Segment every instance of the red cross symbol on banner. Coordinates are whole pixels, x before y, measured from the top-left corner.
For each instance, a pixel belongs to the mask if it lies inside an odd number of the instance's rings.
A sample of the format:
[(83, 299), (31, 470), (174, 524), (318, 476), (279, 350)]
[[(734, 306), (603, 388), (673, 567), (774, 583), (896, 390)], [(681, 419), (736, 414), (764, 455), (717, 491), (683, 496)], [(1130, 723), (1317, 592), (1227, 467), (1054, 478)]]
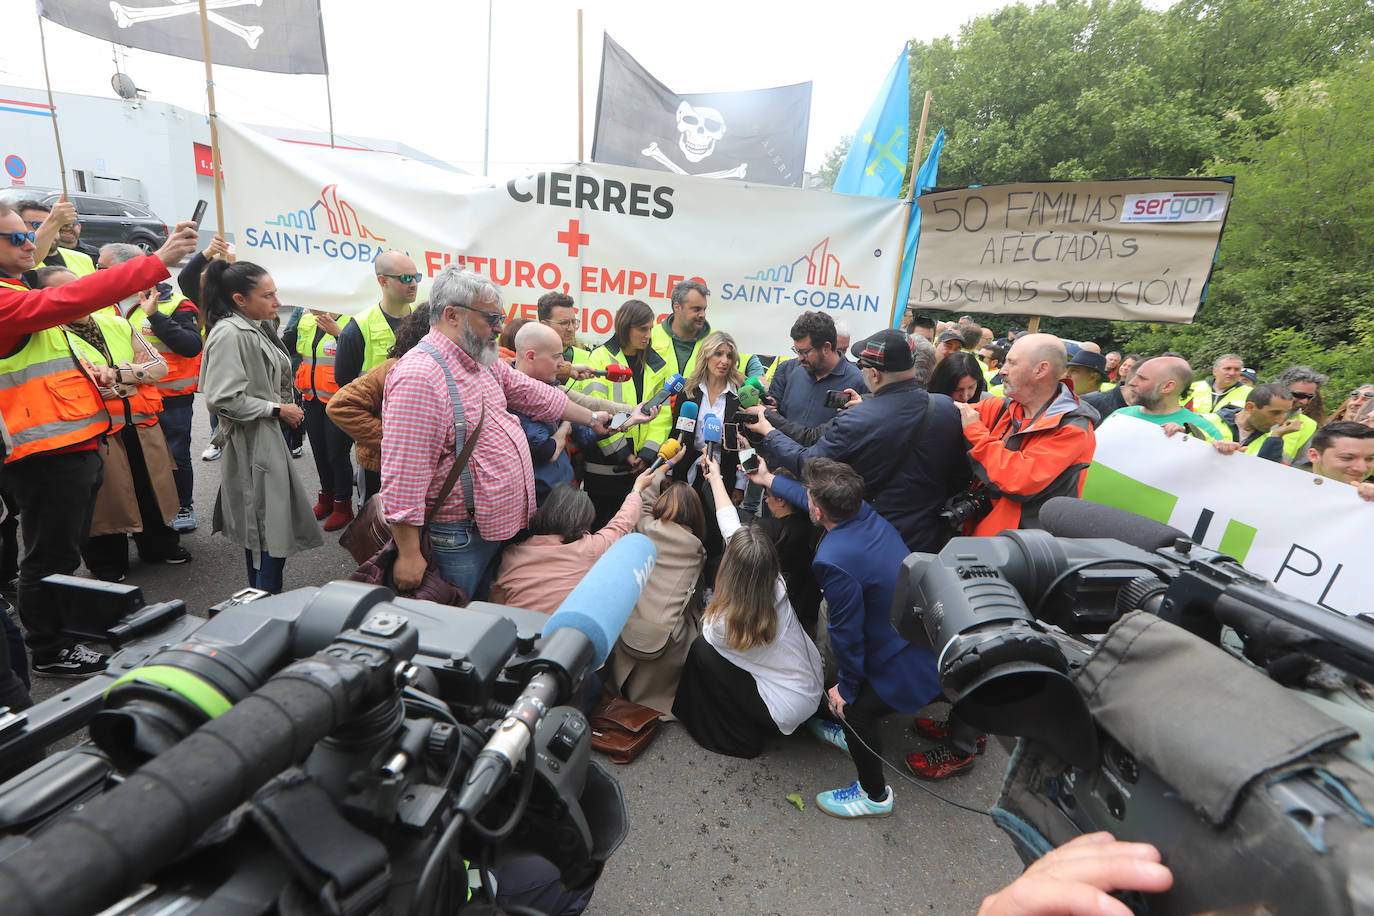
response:
[(573, 219), (569, 221), (568, 229), (557, 234), (556, 238), (559, 243), (567, 244), (569, 257), (576, 257), (581, 246), (589, 245), (589, 235), (581, 232), (578, 220)]

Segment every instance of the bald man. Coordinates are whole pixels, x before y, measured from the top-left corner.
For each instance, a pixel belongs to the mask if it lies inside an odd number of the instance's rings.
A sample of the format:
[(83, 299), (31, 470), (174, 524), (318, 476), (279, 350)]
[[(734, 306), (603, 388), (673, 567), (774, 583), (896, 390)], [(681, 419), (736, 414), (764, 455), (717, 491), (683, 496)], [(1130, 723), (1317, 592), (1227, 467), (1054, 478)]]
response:
[(1147, 360), (1140, 365), (1125, 385), (1130, 391), (1134, 404), (1116, 411), (1117, 415), (1135, 417), (1149, 421), (1164, 428), (1167, 436), (1183, 430), (1211, 441), (1229, 439), (1219, 422), (1180, 406), (1180, 396), (1189, 390), (1193, 381), (1193, 371), (1185, 359), (1166, 356)]
[(987, 398), (975, 404), (957, 403), (976, 481), (975, 490), (990, 498), (991, 509), (964, 524), (964, 532), (977, 536), (993, 535), (1008, 529), (1034, 526), (1040, 505), (1053, 496), (1081, 496), (1083, 481), (1095, 450), (1094, 423), (1098, 417), (1091, 407), (1080, 403), (1061, 381), (1066, 371), (1067, 353), (1062, 341), (1050, 334), (1028, 334), (1015, 340), (1001, 369), (1005, 396)]
[(366, 310), (346, 320), (339, 335), (335, 366), (335, 379), (341, 387), (386, 360), (389, 349), (394, 345), (396, 328), (411, 314), (422, 276), (411, 258), (402, 251), (388, 250), (379, 254), (374, 261), (374, 271), (380, 294), (378, 302)]

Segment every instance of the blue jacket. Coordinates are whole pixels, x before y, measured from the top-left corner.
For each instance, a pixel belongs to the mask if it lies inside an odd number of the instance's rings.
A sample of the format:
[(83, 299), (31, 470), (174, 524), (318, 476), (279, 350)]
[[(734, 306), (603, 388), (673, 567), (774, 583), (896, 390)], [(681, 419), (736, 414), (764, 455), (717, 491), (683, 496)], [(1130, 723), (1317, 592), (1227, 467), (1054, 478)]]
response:
[[(847, 703), (856, 701), (861, 685), (867, 681), (885, 702), (899, 712), (916, 712), (941, 694), (933, 651), (915, 646), (901, 638), (890, 621), (896, 580), (907, 550), (896, 530), (865, 502), (856, 515), (830, 530), (819, 545), (811, 566), (827, 600), (831, 648), (837, 664), (839, 692)], [(805, 489), (800, 483), (777, 476), (772, 487), (774, 495), (802, 508), (809, 507)]]
[[(897, 530), (909, 551), (937, 553), (953, 534), (948, 524), (938, 515), (948, 497), (967, 488), (970, 474), (960, 416), (952, 401), (944, 395), (931, 395), (915, 380), (903, 380), (884, 386), (857, 406), (840, 412), (817, 443), (806, 448), (776, 430), (768, 434), (760, 448), (770, 466), (782, 466), (800, 478), (802, 465), (811, 457), (824, 457), (847, 463), (865, 480), (865, 499)], [(930, 423), (917, 443), (907, 450), (928, 408), (934, 410)], [(895, 470), (880, 489), (873, 489), (895, 465)]]

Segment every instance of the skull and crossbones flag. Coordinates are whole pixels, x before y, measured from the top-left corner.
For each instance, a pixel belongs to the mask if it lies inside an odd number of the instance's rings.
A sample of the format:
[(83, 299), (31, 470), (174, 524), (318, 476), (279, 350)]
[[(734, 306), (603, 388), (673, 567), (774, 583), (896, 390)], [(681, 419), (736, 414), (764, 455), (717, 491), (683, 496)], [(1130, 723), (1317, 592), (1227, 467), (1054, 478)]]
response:
[[(205, 0), (213, 63), (263, 71), (299, 74), (323, 74), (328, 72), (318, 0)], [(38, 14), (57, 24), (103, 40), (148, 51), (202, 61), (203, 55), (198, 0), (37, 0)]]
[(812, 89), (810, 82), (761, 90), (684, 94), (674, 93), (651, 75), (607, 34), (604, 43), (592, 160), (599, 163), (646, 168), (702, 177), (733, 178), (774, 185), (798, 186), (802, 184)]

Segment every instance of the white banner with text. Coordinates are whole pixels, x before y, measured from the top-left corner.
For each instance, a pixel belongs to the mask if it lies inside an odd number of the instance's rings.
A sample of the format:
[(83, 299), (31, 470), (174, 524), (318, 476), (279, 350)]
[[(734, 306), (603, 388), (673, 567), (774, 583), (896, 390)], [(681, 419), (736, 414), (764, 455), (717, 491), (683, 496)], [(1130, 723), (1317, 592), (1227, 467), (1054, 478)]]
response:
[(428, 280), (452, 262), (482, 274), (501, 286), (508, 315), (534, 318), (537, 298), (549, 291), (566, 292), (577, 302), (583, 342), (600, 343), (611, 335), (614, 313), (627, 299), (643, 299), (661, 316), (670, 312), (669, 292), (680, 279), (700, 279), (712, 290), (707, 318), (713, 328), (730, 332), (744, 351), (777, 354), (789, 348), (788, 328), (802, 310), (821, 309), (849, 323), (857, 339), (888, 324), (901, 252), (904, 201), (755, 185), (604, 165), (572, 165), (500, 183), (389, 153), (320, 147), (272, 139), (228, 122), (221, 133), (227, 194), (239, 257), (261, 264), (274, 276), (282, 303), (354, 315), (378, 301), (372, 260), (383, 250), (407, 251), (424, 277), (418, 299), (428, 296)]

